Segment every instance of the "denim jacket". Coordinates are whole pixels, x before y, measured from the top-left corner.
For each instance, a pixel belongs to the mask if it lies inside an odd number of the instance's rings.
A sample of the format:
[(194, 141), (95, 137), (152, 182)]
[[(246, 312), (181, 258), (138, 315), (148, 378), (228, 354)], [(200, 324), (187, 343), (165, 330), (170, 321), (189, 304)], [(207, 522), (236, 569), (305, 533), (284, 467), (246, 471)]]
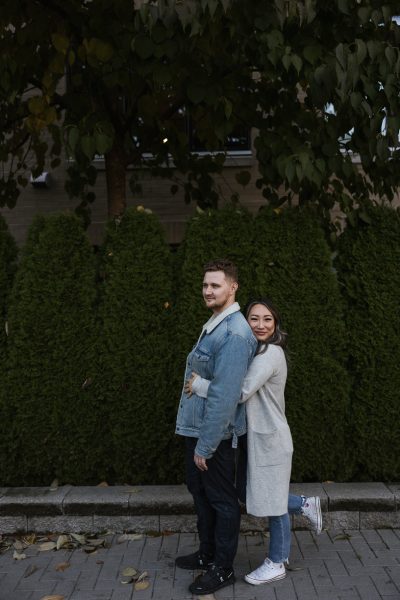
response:
[(239, 305), (235, 302), (220, 314), (213, 315), (203, 327), (201, 335), (187, 358), (184, 380), (188, 380), (192, 372), (197, 372), (202, 378), (210, 380), (207, 399), (193, 394), (189, 397), (183, 390), (177, 415), (176, 432), (179, 435), (198, 438), (195, 454), (210, 459), (221, 441), (246, 433), (245, 406), (239, 404), (243, 379), (254, 355), (257, 343), (247, 322), (241, 313)]

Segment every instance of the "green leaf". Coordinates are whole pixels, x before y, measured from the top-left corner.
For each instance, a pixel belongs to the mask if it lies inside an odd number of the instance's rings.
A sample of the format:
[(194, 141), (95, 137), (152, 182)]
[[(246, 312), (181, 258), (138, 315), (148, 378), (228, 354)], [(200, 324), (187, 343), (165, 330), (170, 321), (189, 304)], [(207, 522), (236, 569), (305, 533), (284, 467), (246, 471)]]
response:
[(238, 183), (243, 186), (247, 186), (251, 179), (251, 173), (248, 171), (243, 170), (235, 174), (235, 178)]
[(367, 43), (367, 47), (369, 55), (373, 61), (380, 51), (381, 43), (375, 40), (368, 40)]
[(290, 55), (286, 54), (282, 57), (282, 63), (286, 70), (287, 72), (292, 62), (292, 59)]
[(52, 43), (56, 50), (61, 53), (65, 55), (68, 49), (70, 44), (70, 40), (65, 36), (61, 34), (57, 33), (53, 33), (51, 37)]
[(204, 100), (206, 92), (205, 86), (203, 85), (190, 82), (187, 87), (187, 93), (189, 100), (195, 104), (198, 104)]
[(146, 59), (152, 56), (155, 50), (154, 45), (150, 38), (144, 35), (138, 35), (132, 42), (132, 49), (138, 54), (141, 59)]
[(108, 136), (103, 133), (96, 133), (95, 136), (95, 142), (96, 152), (101, 155), (103, 155), (111, 149), (113, 142), (113, 138), (112, 138)]
[(228, 99), (224, 98), (223, 100), (224, 106), (225, 117), (229, 120), (232, 114), (233, 108), (232, 101), (231, 103)]
[(67, 137), (67, 141), (68, 145), (73, 152), (75, 149), (80, 135), (79, 130), (77, 127), (73, 126), (68, 129)]
[(83, 152), (87, 158), (92, 159), (94, 155), (96, 150), (96, 146), (94, 136), (84, 135), (81, 139), (81, 147)]
[(320, 58), (321, 54), (321, 50), (320, 46), (319, 46), (313, 45), (315, 46), (306, 46), (303, 52), (303, 55), (306, 60), (312, 64), (313, 64)]
[(364, 41), (360, 39), (356, 39), (356, 41), (357, 51), (356, 51), (358, 63), (362, 63), (365, 59), (367, 56), (367, 47)]
[(301, 58), (297, 55), (292, 55), (292, 63), (298, 73), (300, 73), (303, 63)]
[(47, 105), (45, 101), (42, 96), (35, 96), (28, 99), (28, 108), (31, 114), (36, 115), (36, 116), (41, 114), (45, 109)]
[(101, 62), (108, 62), (112, 58), (114, 54), (114, 50), (111, 44), (110, 44), (97, 39), (93, 41), (93, 51), (97, 59)]

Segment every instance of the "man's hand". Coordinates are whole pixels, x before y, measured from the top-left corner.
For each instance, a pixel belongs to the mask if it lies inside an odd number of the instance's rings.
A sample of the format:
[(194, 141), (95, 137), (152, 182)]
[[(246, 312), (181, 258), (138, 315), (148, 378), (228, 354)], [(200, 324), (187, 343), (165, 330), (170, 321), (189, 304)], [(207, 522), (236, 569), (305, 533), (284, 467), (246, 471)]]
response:
[(202, 471), (207, 471), (208, 469), (206, 462), (206, 459), (203, 457), (195, 454), (194, 457), (194, 461), (196, 465), (196, 467)]
[(197, 373), (193, 372), (192, 371), (191, 378), (190, 376), (189, 380), (185, 381), (184, 386), (184, 391), (187, 395), (189, 398), (193, 393), (192, 388), (192, 384), (195, 379), (198, 375)]

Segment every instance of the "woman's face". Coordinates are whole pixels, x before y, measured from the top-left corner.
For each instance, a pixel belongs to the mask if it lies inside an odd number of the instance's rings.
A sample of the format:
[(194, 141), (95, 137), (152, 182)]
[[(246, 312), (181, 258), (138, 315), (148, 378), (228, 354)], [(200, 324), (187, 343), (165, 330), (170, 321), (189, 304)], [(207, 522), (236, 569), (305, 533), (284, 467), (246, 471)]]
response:
[(250, 310), (247, 319), (252, 330), (258, 341), (265, 342), (272, 336), (275, 331), (275, 319), (269, 309), (262, 304), (255, 304)]

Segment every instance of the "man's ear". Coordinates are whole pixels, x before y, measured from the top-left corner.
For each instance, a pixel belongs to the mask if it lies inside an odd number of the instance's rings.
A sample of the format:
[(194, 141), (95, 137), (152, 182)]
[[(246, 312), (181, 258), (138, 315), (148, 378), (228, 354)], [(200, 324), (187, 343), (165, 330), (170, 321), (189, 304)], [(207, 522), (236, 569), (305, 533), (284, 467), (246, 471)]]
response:
[(237, 282), (233, 282), (232, 285), (232, 289), (235, 294), (236, 292), (237, 291), (239, 286)]

